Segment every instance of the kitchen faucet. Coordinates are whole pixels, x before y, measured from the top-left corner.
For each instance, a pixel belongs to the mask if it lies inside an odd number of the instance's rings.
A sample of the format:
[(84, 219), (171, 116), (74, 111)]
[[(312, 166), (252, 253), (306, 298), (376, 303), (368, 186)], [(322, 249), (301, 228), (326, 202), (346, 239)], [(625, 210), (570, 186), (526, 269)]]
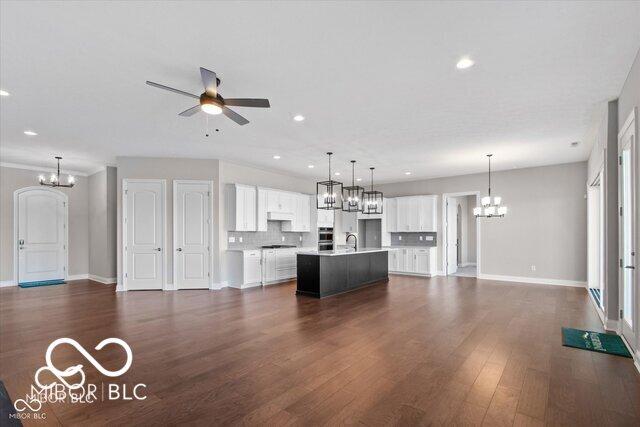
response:
[(350, 233), (346, 236), (345, 243), (348, 243), (349, 238), (352, 237), (355, 239), (354, 250), (357, 251), (358, 247), (357, 239), (357, 235), (353, 234), (354, 233)]

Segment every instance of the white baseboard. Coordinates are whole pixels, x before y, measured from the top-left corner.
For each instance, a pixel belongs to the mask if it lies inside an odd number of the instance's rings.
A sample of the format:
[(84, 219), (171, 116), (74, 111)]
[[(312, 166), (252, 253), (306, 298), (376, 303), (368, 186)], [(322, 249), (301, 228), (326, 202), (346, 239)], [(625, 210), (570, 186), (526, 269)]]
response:
[(0, 288), (5, 287), (15, 286), (18, 284), (12, 280), (7, 280), (5, 281), (0, 281)]
[(119, 284), (116, 287), (116, 292), (124, 292), (125, 290), (123, 286)]
[(539, 284), (575, 287), (586, 287), (586, 281), (580, 281), (557, 279), (541, 278), (518, 276), (492, 275), (488, 274), (480, 274), (478, 278), (484, 280), (489, 280), (502, 281), (526, 283)]
[(460, 267), (476, 266), (477, 264), (474, 262), (468, 262), (464, 263), (461, 263)]
[(635, 352), (634, 357), (634, 365), (639, 373), (640, 371), (640, 350), (639, 350)]
[(81, 280), (85, 280), (89, 279), (89, 274), (79, 274), (77, 275), (71, 275), (67, 276), (66, 280), (69, 281)]
[(228, 285), (229, 287), (237, 289), (246, 289), (263, 286), (261, 282), (256, 282), (254, 283), (249, 284), (243, 285), (245, 284), (235, 285)]
[(617, 320), (605, 318), (604, 320), (604, 324), (603, 326), (605, 330), (614, 332), (619, 333), (619, 321)]
[(95, 281), (104, 284), (114, 284), (118, 281), (115, 277), (111, 278), (107, 278), (100, 276), (89, 274), (88, 276), (89, 280)]
[(223, 288), (225, 288), (229, 286), (227, 281), (223, 281), (221, 282), (212, 284), (211, 290), (219, 290)]

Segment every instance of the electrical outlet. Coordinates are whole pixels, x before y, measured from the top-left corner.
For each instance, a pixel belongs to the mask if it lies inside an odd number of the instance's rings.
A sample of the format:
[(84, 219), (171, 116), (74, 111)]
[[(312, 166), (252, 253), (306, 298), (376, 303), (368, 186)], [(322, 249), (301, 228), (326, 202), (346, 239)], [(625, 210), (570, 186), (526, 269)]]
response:
[(228, 242), (231, 243), (235, 243), (235, 238), (234, 236), (230, 236), (228, 239)]
[(299, 241), (302, 242), (302, 236), (299, 236)]
[(419, 240), (422, 241), (423, 241), (423, 236), (419, 236)]
[(285, 236), (282, 236), (281, 239), (283, 243), (285, 240)]
[(536, 266), (535, 265), (531, 265), (531, 271), (536, 271)]
[(402, 241), (400, 240), (402, 240), (402, 236), (398, 236), (398, 240)]
[(240, 243), (244, 242), (243, 241), (243, 237), (240, 237), (238, 238)]
[(426, 236), (426, 240), (429, 241), (433, 241), (434, 239), (434, 237), (432, 236)]

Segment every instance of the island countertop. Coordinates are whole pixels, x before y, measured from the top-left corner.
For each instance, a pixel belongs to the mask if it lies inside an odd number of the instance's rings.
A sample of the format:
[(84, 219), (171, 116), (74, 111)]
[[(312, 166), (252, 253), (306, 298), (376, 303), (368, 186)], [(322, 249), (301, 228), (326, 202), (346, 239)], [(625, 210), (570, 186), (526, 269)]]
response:
[(379, 252), (387, 252), (391, 250), (395, 250), (397, 248), (382, 247), (384, 248), (360, 248), (356, 250), (350, 249), (342, 249), (319, 251), (318, 250), (312, 251), (303, 251), (297, 253), (303, 255), (331, 256), (353, 255), (366, 253)]

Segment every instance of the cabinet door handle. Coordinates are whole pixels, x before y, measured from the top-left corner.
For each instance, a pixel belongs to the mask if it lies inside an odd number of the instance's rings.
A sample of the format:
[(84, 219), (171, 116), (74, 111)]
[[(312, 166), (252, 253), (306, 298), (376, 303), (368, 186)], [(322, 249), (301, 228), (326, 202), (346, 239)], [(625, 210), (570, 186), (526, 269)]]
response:
[(161, 248), (157, 248), (154, 250), (158, 251), (161, 251)]
[(177, 248), (176, 251), (181, 252), (182, 252), (182, 248)]
[(623, 268), (630, 269), (635, 269), (635, 267), (630, 265), (626, 266)]

